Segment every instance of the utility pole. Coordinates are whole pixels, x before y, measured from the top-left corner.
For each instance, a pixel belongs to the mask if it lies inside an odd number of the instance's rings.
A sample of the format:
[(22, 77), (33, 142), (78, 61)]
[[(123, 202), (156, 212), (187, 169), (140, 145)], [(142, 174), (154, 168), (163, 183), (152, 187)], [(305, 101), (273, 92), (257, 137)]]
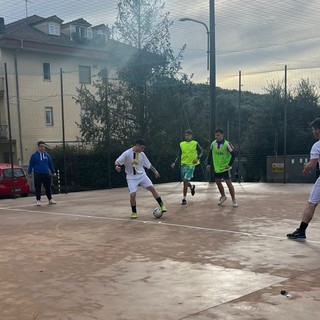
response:
[(242, 87), (241, 80), (241, 71), (239, 71), (239, 91), (238, 110), (238, 114), (239, 112), (238, 119), (238, 166), (237, 170), (238, 178), (237, 177), (238, 182), (241, 182), (241, 85)]
[(284, 140), (283, 159), (283, 171), (284, 169), (283, 176), (283, 183), (286, 183), (286, 165), (287, 147), (287, 65), (285, 65), (285, 75), (284, 86), (285, 84), (284, 91)]
[(64, 176), (65, 194), (69, 193), (68, 192), (67, 175), (66, 150), (65, 135), (65, 123), (64, 104), (64, 100), (63, 81), (63, 71), (61, 67), (60, 69), (60, 80), (61, 100), (61, 118), (62, 124), (61, 122), (62, 128), (62, 136), (63, 156), (63, 160), (64, 172)]
[(26, 13), (26, 17), (28, 17), (28, 0), (25, 0), (25, 5)]
[(12, 188), (12, 193), (14, 198), (16, 198), (15, 184), (14, 173), (14, 166), (12, 142), (11, 118), (10, 102), (9, 93), (8, 76), (7, 67), (7, 63), (4, 63), (5, 79), (6, 96), (7, 108), (8, 125), (9, 133), (9, 151), (11, 167)]
[(209, 58), (210, 66), (210, 121), (211, 119), (210, 128), (210, 137), (209, 141), (212, 141), (214, 137), (214, 130), (216, 129), (217, 123), (216, 100), (216, 65), (215, 42), (215, 0), (209, 0), (209, 10), (210, 18), (209, 16), (210, 24), (210, 60)]

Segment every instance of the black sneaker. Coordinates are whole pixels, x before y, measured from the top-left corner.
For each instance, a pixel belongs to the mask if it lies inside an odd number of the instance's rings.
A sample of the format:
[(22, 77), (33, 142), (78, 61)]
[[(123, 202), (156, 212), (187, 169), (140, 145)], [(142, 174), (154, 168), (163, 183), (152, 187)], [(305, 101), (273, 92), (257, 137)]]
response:
[(191, 195), (194, 196), (195, 194), (195, 185), (192, 185), (191, 190)]
[(298, 229), (297, 230), (290, 234), (287, 234), (287, 236), (289, 239), (296, 240), (302, 240), (306, 239), (305, 231), (302, 231)]
[(182, 199), (181, 205), (186, 205), (187, 203), (186, 199)]

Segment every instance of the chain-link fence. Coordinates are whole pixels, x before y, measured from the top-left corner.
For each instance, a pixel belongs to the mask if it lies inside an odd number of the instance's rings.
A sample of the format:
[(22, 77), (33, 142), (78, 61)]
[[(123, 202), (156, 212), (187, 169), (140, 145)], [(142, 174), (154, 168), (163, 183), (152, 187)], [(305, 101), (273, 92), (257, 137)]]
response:
[[(274, 173), (284, 177), (282, 182), (290, 182), (282, 170), (301, 170), (284, 164), (283, 159), (308, 154), (313, 141), (309, 123), (319, 115), (318, 90), (319, 68), (313, 56), (312, 45), (318, 34), (300, 34), (296, 32), (314, 24), (314, 12), (320, 12), (320, 6), (314, 3), (314, 11), (305, 25), (298, 21), (287, 35), (292, 41), (285, 41), (280, 31), (283, 24), (284, 8), (276, 14), (281, 20), (269, 19), (273, 4), (268, 7), (260, 5), (260, 13), (250, 4), (232, 0), (233, 14), (227, 24), (224, 19), (230, 17), (223, 2), (216, 2), (216, 34), (217, 84), (215, 106), (210, 99), (211, 86), (208, 82), (207, 57), (207, 34), (191, 21), (209, 23), (208, 1), (178, 3), (174, 1), (163, 2), (170, 10), (169, 27), (171, 51), (163, 50), (164, 37), (153, 38), (147, 47), (152, 54), (133, 50), (124, 36), (118, 38), (112, 27), (117, 20), (116, 1), (111, 4), (96, 4), (100, 12), (98, 16), (89, 15), (92, 5), (87, 3), (80, 8), (71, 0), (63, 13), (49, 6), (40, 10), (35, 3), (27, 3), (28, 16), (24, 17), (23, 11), (16, 15), (14, 6), (7, 1), (0, 38), (0, 161), (17, 163), (26, 166), (38, 140), (44, 140), (53, 156), (56, 166), (60, 171), (62, 189), (70, 191), (125, 186), (124, 176), (116, 174), (113, 167), (114, 160), (138, 138), (144, 138), (147, 143), (146, 154), (161, 173), (160, 182), (180, 181), (179, 169), (171, 170), (170, 165), (175, 158), (185, 130), (190, 127), (194, 132), (194, 137), (204, 149), (204, 155), (196, 172), (195, 180), (206, 181), (210, 179), (205, 169), (210, 143), (214, 138), (210, 129), (214, 110), (216, 126), (224, 130), (224, 136), (235, 146), (236, 158), (233, 168), (233, 178), (238, 181), (281, 181), (281, 177), (268, 179), (268, 157), (274, 157)], [(249, 22), (260, 22), (259, 34), (268, 34), (267, 24), (271, 23), (276, 41), (268, 36), (265, 43), (255, 35), (251, 43), (243, 36), (246, 30), (252, 30)], [(290, 54), (301, 52), (303, 43), (308, 43), (311, 56), (304, 60), (292, 60)], [(285, 1), (286, 13), (303, 20), (303, 13), (297, 14), (289, 3)], [(188, 46), (179, 58), (175, 58), (185, 42)], [(221, 41), (223, 32), (227, 32), (230, 41)], [(233, 34), (235, 23), (239, 23), (236, 40)], [(286, 54), (281, 54), (277, 47), (286, 48)], [(157, 8), (155, 1), (150, 7)], [(148, 1), (140, 1), (143, 6)], [(166, 59), (161, 59), (165, 51)]]

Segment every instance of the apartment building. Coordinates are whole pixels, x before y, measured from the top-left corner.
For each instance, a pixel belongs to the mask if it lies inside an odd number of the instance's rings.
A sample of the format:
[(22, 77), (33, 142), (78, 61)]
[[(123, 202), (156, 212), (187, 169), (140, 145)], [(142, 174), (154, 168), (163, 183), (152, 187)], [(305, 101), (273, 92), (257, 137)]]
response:
[[(0, 162), (8, 162), (11, 148), (13, 157), (15, 163), (27, 164), (30, 156), (35, 149), (38, 140), (43, 140), (50, 146), (61, 144), (63, 140), (62, 131), (64, 127), (65, 142), (69, 144), (79, 144), (79, 130), (76, 123), (80, 120), (80, 106), (75, 104), (76, 89), (84, 84), (90, 89), (95, 76), (102, 68), (107, 68), (109, 74), (126, 65), (138, 50), (110, 39), (110, 31), (107, 25), (101, 25), (93, 26), (82, 18), (66, 23), (56, 15), (45, 18), (34, 15), (24, 19), (5, 25), (4, 19), (0, 17)], [(7, 70), (5, 74), (5, 65)], [(6, 78), (8, 83), (6, 87)]]

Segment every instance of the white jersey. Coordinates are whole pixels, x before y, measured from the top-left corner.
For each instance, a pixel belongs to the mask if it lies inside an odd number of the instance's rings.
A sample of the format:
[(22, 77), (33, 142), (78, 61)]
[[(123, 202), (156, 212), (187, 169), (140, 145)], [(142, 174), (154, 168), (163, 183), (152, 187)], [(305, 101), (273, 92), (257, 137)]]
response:
[(151, 165), (151, 164), (144, 152), (139, 152), (141, 153), (135, 152), (134, 153), (133, 148), (130, 148), (122, 153), (118, 159), (116, 161), (125, 166), (125, 171), (127, 175), (128, 179), (129, 178), (139, 177), (142, 174), (146, 174), (144, 167), (150, 169)]
[(310, 160), (318, 159), (319, 164), (320, 162), (320, 140), (313, 144), (313, 145), (310, 152)]
[[(315, 204), (319, 204), (320, 202), (320, 177), (319, 177), (313, 186), (310, 194), (309, 201), (310, 203)], [(310, 152), (310, 160), (314, 160), (317, 159), (319, 164), (320, 164), (320, 140), (313, 144), (313, 145)]]

